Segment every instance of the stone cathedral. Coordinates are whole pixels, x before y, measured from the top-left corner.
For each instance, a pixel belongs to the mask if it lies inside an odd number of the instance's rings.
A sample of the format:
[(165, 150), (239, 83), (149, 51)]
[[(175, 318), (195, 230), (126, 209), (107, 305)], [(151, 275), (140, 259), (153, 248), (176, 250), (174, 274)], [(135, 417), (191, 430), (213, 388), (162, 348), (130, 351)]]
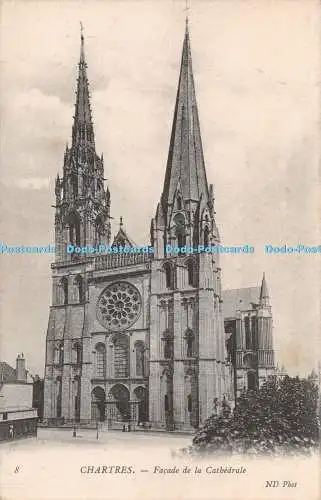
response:
[(220, 244), (220, 236), (216, 225), (213, 187), (207, 181), (194, 83), (189, 32), (186, 24), (176, 102), (163, 190), (150, 228), (152, 253), (112, 253), (91, 255), (68, 253), (67, 245), (85, 246), (134, 247), (133, 243), (121, 222), (117, 235), (111, 235), (111, 195), (104, 182), (104, 159), (96, 151), (83, 39), (82, 33), (74, 119), (71, 144), (65, 149), (62, 177), (57, 176), (55, 186), (55, 261), (52, 265), (52, 296), (46, 342), (44, 416), (47, 422), (75, 422), (86, 423), (100, 421), (116, 428), (124, 422), (140, 423), (147, 422), (150, 427), (174, 430), (198, 428), (213, 412), (220, 401), (231, 401), (245, 388), (255, 388), (275, 370), (272, 331), (272, 316), (267, 285), (264, 275), (261, 287), (222, 291), (219, 253), (168, 254), (166, 246), (215, 246)]

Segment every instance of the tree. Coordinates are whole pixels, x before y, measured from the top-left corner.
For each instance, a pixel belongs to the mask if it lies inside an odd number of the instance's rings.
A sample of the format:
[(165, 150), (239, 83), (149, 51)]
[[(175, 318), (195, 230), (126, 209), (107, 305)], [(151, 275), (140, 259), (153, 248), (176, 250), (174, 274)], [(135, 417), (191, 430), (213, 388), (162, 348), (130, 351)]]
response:
[(218, 416), (211, 416), (197, 433), (193, 440), (193, 444), (189, 451), (191, 453), (221, 453), (225, 454), (242, 453), (259, 454), (257, 453), (272, 454), (278, 453), (286, 454), (307, 453), (317, 446), (319, 441), (318, 396), (318, 387), (312, 380), (286, 376), (281, 380), (276, 377), (270, 377), (258, 390), (245, 392), (239, 397), (233, 414), (229, 416), (227, 411)]

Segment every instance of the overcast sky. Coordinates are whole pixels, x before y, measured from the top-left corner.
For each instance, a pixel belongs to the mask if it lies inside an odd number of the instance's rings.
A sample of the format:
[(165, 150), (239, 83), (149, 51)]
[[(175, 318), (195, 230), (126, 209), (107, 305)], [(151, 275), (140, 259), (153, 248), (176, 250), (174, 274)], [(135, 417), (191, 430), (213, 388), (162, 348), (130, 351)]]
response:
[[(319, 7), (316, 1), (227, 1), (193, 0), (190, 12), (190, 28), (193, 63), (207, 173), (215, 189), (217, 220), (223, 245), (251, 244), (255, 246), (255, 255), (227, 256), (222, 259), (224, 289), (259, 285), (265, 270), (273, 308), (275, 345), (278, 362), (285, 364), (291, 374), (309, 372), (315, 363), (319, 347), (320, 255), (270, 256), (264, 254), (264, 244), (317, 244), (319, 132)], [(54, 242), (53, 222), (54, 178), (62, 169), (65, 145), (70, 140), (79, 54), (79, 20), (83, 22), (98, 155), (104, 153), (105, 173), (111, 193), (111, 207), (115, 231), (121, 214), (129, 234), (139, 245), (148, 242), (150, 222), (161, 194), (167, 157), (185, 25), (184, 1), (117, 1), (84, 2), (70, 1), (15, 2), (3, 1), (1, 9), (1, 240), (9, 244), (48, 244)], [(1, 338), (1, 358), (13, 365), (17, 352), (24, 352), (29, 370), (43, 374), (46, 330), (51, 297), (50, 256), (2, 256), (0, 260)]]

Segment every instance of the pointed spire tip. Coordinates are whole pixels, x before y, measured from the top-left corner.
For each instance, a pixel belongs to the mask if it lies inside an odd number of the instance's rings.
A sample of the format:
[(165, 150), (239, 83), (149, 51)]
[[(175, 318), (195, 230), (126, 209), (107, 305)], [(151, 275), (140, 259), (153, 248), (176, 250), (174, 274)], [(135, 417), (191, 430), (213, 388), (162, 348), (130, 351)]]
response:
[(80, 21), (80, 31), (81, 39), (83, 42), (84, 34), (84, 30), (82, 21)]
[(266, 281), (265, 272), (263, 272), (262, 283), (261, 281), (260, 298), (260, 302), (266, 302), (266, 304), (268, 304), (269, 298), (269, 294)]

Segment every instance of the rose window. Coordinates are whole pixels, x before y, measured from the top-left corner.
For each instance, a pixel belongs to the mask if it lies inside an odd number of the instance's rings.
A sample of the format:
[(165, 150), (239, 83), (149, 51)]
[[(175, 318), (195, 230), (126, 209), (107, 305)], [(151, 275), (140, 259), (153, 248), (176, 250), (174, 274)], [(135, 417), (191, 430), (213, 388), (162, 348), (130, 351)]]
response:
[(141, 298), (137, 289), (129, 283), (125, 282), (120, 282), (108, 286), (102, 293), (98, 301), (97, 308), (97, 315), (101, 324), (111, 330), (116, 331), (124, 330), (132, 325), (137, 319), (141, 310)]

